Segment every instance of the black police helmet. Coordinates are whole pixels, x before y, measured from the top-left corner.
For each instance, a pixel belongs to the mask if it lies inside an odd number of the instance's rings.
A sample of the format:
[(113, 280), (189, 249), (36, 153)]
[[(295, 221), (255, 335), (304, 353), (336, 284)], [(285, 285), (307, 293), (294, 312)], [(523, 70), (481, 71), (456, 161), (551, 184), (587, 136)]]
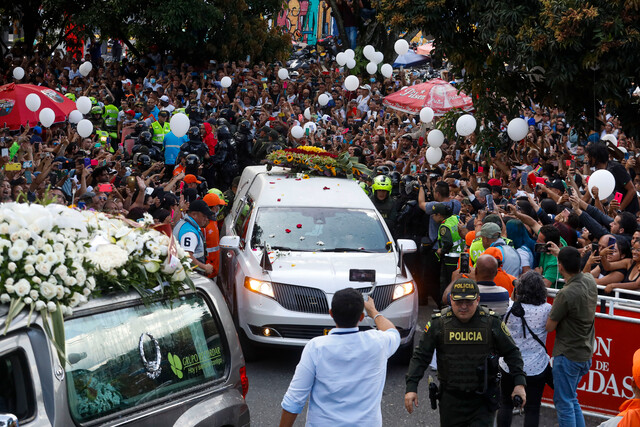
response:
[(185, 160), (187, 165), (198, 165), (200, 164), (200, 160), (198, 156), (195, 154), (190, 154), (186, 156)]
[(241, 121), (238, 127), (238, 130), (240, 133), (249, 134), (251, 129), (251, 124), (248, 120), (244, 120), (242, 121)]
[(219, 139), (227, 139), (231, 138), (231, 134), (228, 127), (223, 125), (224, 126), (220, 126), (217, 130), (217, 135)]
[(152, 136), (150, 132), (145, 130), (146, 131), (141, 132), (138, 137), (138, 142), (141, 143), (150, 143), (152, 140)]
[(138, 134), (139, 134), (145, 131), (148, 131), (149, 129), (148, 125), (143, 121), (139, 121), (134, 127), (134, 132)]
[(193, 126), (188, 130), (187, 134), (191, 140), (191, 138), (197, 138), (200, 136), (200, 132), (199, 127), (195, 126)]
[(141, 168), (148, 169), (151, 165), (151, 157), (146, 154), (140, 154), (137, 159), (139, 168)]

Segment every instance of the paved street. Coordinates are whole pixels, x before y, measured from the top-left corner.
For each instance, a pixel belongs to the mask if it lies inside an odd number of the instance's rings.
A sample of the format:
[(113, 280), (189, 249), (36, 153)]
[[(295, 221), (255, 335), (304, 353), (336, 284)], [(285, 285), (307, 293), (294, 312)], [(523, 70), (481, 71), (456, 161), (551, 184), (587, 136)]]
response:
[[(264, 358), (260, 361), (248, 363), (247, 369), (250, 385), (249, 392), (246, 399), (251, 412), (252, 426), (278, 426), (281, 411), (280, 402), (287, 388), (300, 356), (301, 349), (266, 349)], [(387, 376), (382, 402), (382, 413), (385, 426), (439, 426), (439, 417), (436, 411), (431, 410), (425, 385), (421, 382), (420, 397), (420, 405), (414, 413), (409, 415), (404, 408), (403, 403), (405, 366), (390, 363), (388, 367)], [(557, 425), (554, 409), (542, 408), (540, 426), (552, 426)], [(432, 312), (433, 307), (420, 306), (419, 324), (424, 324)], [(594, 427), (600, 424), (603, 420), (593, 417), (587, 417), (586, 422), (587, 427)], [(306, 409), (297, 420), (295, 426), (303, 426), (306, 415)], [(522, 426), (523, 419), (515, 416), (513, 426)]]

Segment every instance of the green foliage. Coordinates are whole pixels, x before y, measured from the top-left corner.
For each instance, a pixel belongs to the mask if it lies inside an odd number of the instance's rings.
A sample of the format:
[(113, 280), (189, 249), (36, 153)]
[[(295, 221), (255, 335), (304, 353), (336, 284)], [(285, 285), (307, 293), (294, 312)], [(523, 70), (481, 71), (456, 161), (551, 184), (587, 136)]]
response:
[(519, 109), (533, 102), (552, 108), (556, 106), (567, 111), (568, 120), (585, 134), (593, 123), (599, 108), (598, 101), (605, 102), (609, 111), (620, 116), (626, 129), (637, 135), (640, 131), (639, 107), (629, 94), (640, 77), (640, 45), (640, 10), (636, 2), (596, 0), (587, 3), (575, 0), (526, 0), (515, 2), (508, 0), (382, 0), (378, 3), (379, 17), (392, 27), (404, 30), (422, 30), (435, 38), (434, 58), (447, 58), (457, 76), (465, 75), (461, 89), (473, 97), (476, 114), (485, 125), (485, 135), (478, 135), (480, 140), (491, 140), (502, 113), (509, 119), (517, 116)]
[[(272, 60), (283, 57), (289, 48), (289, 37), (277, 28), (268, 28), (267, 20), (279, 11), (282, 0), (223, 0), (214, 2), (207, 0), (167, 0), (161, 3), (144, 0), (92, 0), (81, 2), (74, 2), (67, 0), (46, 0), (42, 1), (28, 0), (29, 5), (41, 10), (38, 29), (45, 35), (44, 42), (50, 45), (63, 34), (57, 31), (46, 31), (46, 28), (63, 28), (70, 22), (83, 26), (82, 35), (88, 37), (96, 33), (105, 38), (111, 37), (128, 41), (134, 38), (136, 51), (147, 52), (152, 46), (160, 51), (170, 50), (175, 58), (195, 63), (213, 58), (220, 60), (244, 59), (248, 54), (254, 59)], [(57, 18), (46, 21), (48, 16)], [(15, 13), (20, 16), (22, 10)], [(21, 9), (18, 3), (15, 8)]]

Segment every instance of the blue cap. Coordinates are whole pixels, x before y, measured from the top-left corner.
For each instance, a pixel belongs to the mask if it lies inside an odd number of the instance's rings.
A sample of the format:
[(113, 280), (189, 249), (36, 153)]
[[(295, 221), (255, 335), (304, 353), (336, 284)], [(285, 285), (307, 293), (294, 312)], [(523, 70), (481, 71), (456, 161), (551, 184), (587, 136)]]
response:
[(33, 127), (34, 132), (38, 134), (39, 136), (42, 132), (42, 128), (40, 126), (37, 126)]

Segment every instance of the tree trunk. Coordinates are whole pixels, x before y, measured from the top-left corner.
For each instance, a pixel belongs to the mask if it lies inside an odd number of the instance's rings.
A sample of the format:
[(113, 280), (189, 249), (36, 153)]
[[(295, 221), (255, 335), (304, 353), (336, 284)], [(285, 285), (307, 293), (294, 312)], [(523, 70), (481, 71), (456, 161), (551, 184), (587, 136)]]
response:
[(141, 58), (142, 56), (135, 46), (126, 38), (123, 38), (121, 39), (136, 57)]
[(338, 7), (336, 0), (328, 0), (331, 7), (331, 13), (336, 21), (338, 28), (339, 34), (342, 41), (342, 46), (344, 51), (345, 46), (347, 46), (350, 48), (349, 42), (344, 25), (344, 22), (340, 13)]

